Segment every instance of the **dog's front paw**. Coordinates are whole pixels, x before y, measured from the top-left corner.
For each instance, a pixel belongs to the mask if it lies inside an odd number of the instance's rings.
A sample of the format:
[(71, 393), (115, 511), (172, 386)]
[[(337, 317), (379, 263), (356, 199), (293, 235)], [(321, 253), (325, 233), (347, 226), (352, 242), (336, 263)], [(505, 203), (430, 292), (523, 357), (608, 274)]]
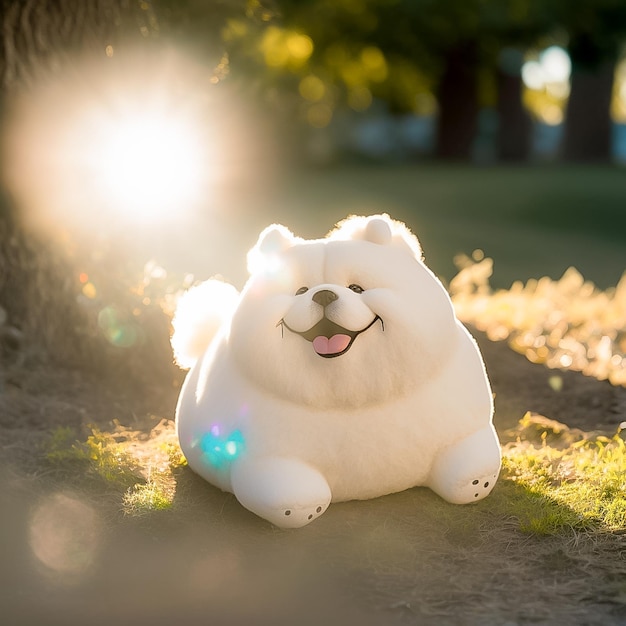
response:
[(274, 512), (271, 513), (271, 516), (262, 516), (276, 525), (287, 528), (294, 528), (301, 527), (307, 524), (324, 513), (330, 503), (330, 498), (317, 501), (320, 503), (315, 502), (311, 504), (302, 506), (302, 505), (285, 509), (280, 511), (283, 515), (279, 520), (275, 518)]
[(498, 471), (494, 471), (487, 474), (483, 474), (470, 480), (460, 480), (457, 482), (450, 482), (445, 488), (440, 490), (439, 493), (445, 499), (451, 502), (459, 504), (467, 504), (485, 498), (492, 490), (496, 482), (498, 475)]
[(494, 486), (500, 470), (501, 458), (500, 448), (494, 429), (490, 426), (445, 449), (437, 458), (430, 475), (428, 486), (447, 501), (457, 504), (465, 504), (482, 499), (490, 493)]
[(234, 494), (242, 505), (259, 516), (282, 528), (296, 528), (304, 526), (324, 513), (331, 501), (331, 492), (328, 483), (319, 471), (309, 465), (294, 459), (269, 457), (253, 459), (240, 459), (233, 466), (231, 472), (231, 482)]

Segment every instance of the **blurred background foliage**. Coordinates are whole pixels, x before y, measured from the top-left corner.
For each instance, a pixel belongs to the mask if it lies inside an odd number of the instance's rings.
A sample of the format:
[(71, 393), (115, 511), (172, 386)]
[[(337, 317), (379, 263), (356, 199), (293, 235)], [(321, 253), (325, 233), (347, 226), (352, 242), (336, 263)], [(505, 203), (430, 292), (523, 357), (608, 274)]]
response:
[[(206, 71), (206, 81), (215, 85), (227, 78), (229, 87), (256, 97), (255, 106), (265, 106), (283, 122), (321, 130), (339, 119), (345, 124), (358, 123), (359, 114), (430, 117), (436, 136), (435, 146), (422, 145), (423, 154), (456, 159), (478, 158), (476, 144), (486, 132), (480, 126), (485, 110), (494, 112), (496, 150), (492, 159), (525, 159), (529, 157), (531, 124), (565, 125), (560, 157), (577, 160), (608, 160), (611, 156), (611, 124), (626, 119), (624, 72), (621, 64), (626, 26), (626, 5), (618, 0), (267, 0), (86, 0), (28, 0), (24, 2), (5, 0), (0, 4), (3, 19), (2, 84), (6, 92), (40, 74), (68, 70), (60, 61), (75, 53), (128, 58), (140, 47), (151, 52), (173, 45), (188, 51)], [(566, 51), (565, 60), (553, 56), (550, 67), (522, 69), (552, 45)], [(146, 72), (159, 72), (157, 59), (152, 67), (146, 65)]]
[[(10, 133), (13, 114), (28, 94), (41, 102), (40, 85), (71, 80), (94, 98), (123, 100), (125, 88), (151, 93), (164, 74), (170, 97), (221, 126), (222, 134), (241, 135), (231, 153), (221, 151), (222, 162), (267, 173), (271, 167), (286, 171), (294, 165), (333, 166), (342, 162), (421, 165), (427, 160), (478, 165), (578, 162), (606, 165), (626, 163), (626, 2), (613, 0), (0, 0), (3, 37), (0, 52), (0, 111), (4, 134)], [(83, 218), (92, 225), (89, 236), (78, 236), (66, 216), (45, 210), (55, 202), (56, 187), (47, 187), (37, 218), (5, 177), (0, 213), (0, 352), (6, 364), (27, 346), (65, 363), (102, 365), (124, 377), (140, 363), (160, 364), (159, 376), (170, 377), (174, 372), (162, 356), (167, 349), (168, 313), (177, 289), (190, 278), (166, 274), (149, 264), (140, 276), (131, 258), (132, 228), (102, 226), (103, 213), (94, 209)], [(603, 206), (607, 233), (623, 223), (623, 213)], [(134, 68), (114, 89), (97, 80)], [(34, 187), (52, 160), (28, 170)], [(191, 61), (184, 73), (171, 61), (172, 51)], [(1, 167), (7, 171), (16, 159), (5, 148)], [(64, 120), (75, 112), (62, 104), (54, 113)], [(254, 112), (247, 124), (239, 124), (241, 110)], [(543, 221), (551, 221), (540, 204), (533, 207)], [(39, 136), (41, 152), (51, 142)], [(128, 348), (138, 356), (134, 366)], [(558, 198), (545, 199), (558, 208)], [(193, 96), (186, 90), (192, 80)]]
[[(554, 126), (566, 121), (563, 158), (579, 160), (609, 159), (611, 148), (611, 113), (618, 118), (622, 105), (621, 74), (615, 74), (622, 52), (626, 6), (617, 0), (544, 0), (337, 0), (278, 1), (261, 3), (254, 0), (246, 3), (227, 3), (231, 14), (218, 10), (225, 5), (218, 2), (154, 3), (154, 7), (184, 39), (215, 40), (210, 33), (218, 33), (233, 72), (231, 78), (259, 91), (264, 103), (314, 128), (325, 128), (344, 112), (355, 116), (366, 112), (431, 117), (437, 132), (433, 153), (442, 158), (471, 159), (479, 139), (481, 111), (492, 109), (497, 115), (495, 159), (527, 159), (530, 147), (530, 120)], [(522, 66), (552, 45), (564, 47), (571, 59), (571, 87), (555, 88), (549, 79), (524, 85)], [(570, 83), (569, 69), (554, 82)]]

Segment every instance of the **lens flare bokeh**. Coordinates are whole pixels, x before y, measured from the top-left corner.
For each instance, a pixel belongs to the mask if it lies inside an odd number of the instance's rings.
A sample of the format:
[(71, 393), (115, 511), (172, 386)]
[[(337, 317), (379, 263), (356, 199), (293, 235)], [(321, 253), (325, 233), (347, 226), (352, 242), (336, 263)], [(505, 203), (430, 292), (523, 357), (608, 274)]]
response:
[(213, 72), (181, 54), (170, 52), (149, 60), (129, 55), (125, 60), (76, 61), (72, 68), (16, 95), (9, 104), (3, 139), (4, 179), (26, 216), (39, 227), (62, 226), (68, 230), (92, 233), (116, 225), (126, 228), (149, 223), (174, 221), (205, 206), (212, 184), (224, 174), (223, 166), (229, 159), (227, 146), (217, 146), (215, 129), (223, 124), (225, 92), (212, 82)]
[(35, 557), (49, 571), (64, 580), (78, 580), (89, 572), (101, 547), (101, 523), (94, 509), (72, 495), (65, 493), (56, 493), (44, 499), (34, 511), (29, 528), (30, 546)]
[(155, 106), (147, 109), (131, 111), (101, 120), (95, 142), (85, 147), (98, 195), (110, 204), (112, 209), (138, 221), (163, 217), (196, 204), (203, 184), (203, 176), (207, 169), (207, 142), (200, 143), (200, 132), (194, 132), (193, 123), (180, 116), (168, 117), (165, 111), (158, 111)]
[[(111, 345), (123, 349), (150, 343), (141, 331), (147, 320), (140, 313), (160, 307), (148, 293), (142, 295), (141, 270), (151, 259), (167, 265), (169, 274), (186, 273), (184, 259), (202, 254), (215, 258), (232, 248), (232, 241), (223, 236), (224, 224), (231, 221), (234, 180), (260, 178), (259, 172), (271, 159), (271, 149), (261, 139), (254, 104), (245, 105), (233, 97), (232, 88), (224, 83), (226, 58), (221, 69), (185, 50), (166, 47), (148, 53), (136, 50), (114, 51), (97, 59), (73, 57), (66, 67), (12, 93), (6, 104), (4, 125), (0, 132), (3, 166), (2, 181), (15, 203), (21, 221), (37, 233), (38, 240), (47, 242), (59, 267), (65, 266), (78, 279), (67, 290), (70, 298), (75, 297), (90, 320), (83, 334), (102, 337)], [(202, 245), (188, 245), (189, 234)], [(263, 165), (259, 166), (259, 150), (263, 150)], [(53, 293), (53, 285), (43, 285)]]

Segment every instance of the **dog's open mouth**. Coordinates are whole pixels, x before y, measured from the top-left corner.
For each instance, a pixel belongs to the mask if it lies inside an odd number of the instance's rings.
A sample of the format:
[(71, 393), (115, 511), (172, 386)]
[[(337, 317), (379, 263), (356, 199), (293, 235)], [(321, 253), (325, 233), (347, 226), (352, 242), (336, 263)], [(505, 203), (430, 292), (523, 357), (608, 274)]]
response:
[(377, 314), (372, 321), (363, 329), (356, 331), (349, 330), (339, 325), (324, 317), (310, 329), (304, 332), (296, 331), (289, 327), (284, 320), (279, 321), (279, 325), (300, 336), (312, 343), (313, 348), (318, 355), (327, 358), (331, 358), (343, 355), (349, 350), (357, 336), (370, 328), (375, 322), (379, 320), (384, 330), (384, 322)]

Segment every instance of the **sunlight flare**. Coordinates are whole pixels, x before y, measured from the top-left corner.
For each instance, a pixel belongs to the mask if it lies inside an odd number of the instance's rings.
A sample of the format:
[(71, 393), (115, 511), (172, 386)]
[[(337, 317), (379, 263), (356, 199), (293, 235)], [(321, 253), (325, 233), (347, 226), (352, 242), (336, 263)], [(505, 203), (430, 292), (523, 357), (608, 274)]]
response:
[(101, 195), (107, 197), (113, 207), (132, 218), (151, 218), (195, 203), (197, 194), (202, 185), (203, 171), (206, 158), (206, 147), (200, 144), (191, 124), (182, 119), (167, 116), (164, 112), (152, 111), (121, 115), (102, 122), (97, 141), (89, 146), (91, 168)]
[(130, 58), (123, 65), (113, 60), (77, 63), (73, 70), (55, 76), (14, 96), (10, 104), (2, 139), (5, 182), (35, 224), (45, 227), (61, 225), (96, 232), (110, 229), (112, 225), (125, 230), (132, 226), (176, 221), (206, 206), (212, 190), (225, 174), (225, 152), (222, 129), (227, 104), (215, 95), (212, 84), (206, 80), (206, 68), (199, 67), (192, 60), (173, 54), (162, 59), (162, 69), (157, 73), (147, 73), (146, 60)]

